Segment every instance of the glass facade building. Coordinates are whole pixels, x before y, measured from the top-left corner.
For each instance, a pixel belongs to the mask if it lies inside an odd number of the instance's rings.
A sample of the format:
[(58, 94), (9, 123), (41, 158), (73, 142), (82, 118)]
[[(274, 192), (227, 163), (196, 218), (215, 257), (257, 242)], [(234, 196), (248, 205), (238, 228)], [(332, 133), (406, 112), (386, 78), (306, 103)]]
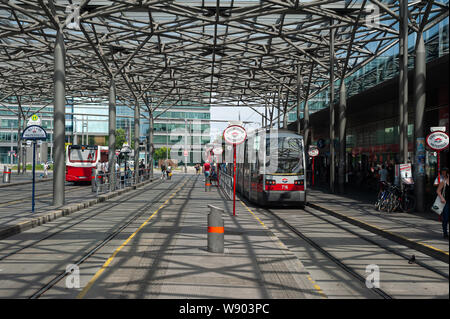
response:
[[(344, 80), (347, 92), (347, 99), (399, 75), (398, 59), (399, 45), (397, 44), (386, 51), (383, 54), (353, 73)], [(426, 51), (426, 63), (449, 54), (449, 26), (448, 19), (444, 19), (423, 33)], [(329, 89), (325, 89), (310, 99), (308, 103), (310, 114), (323, 109), (329, 107)], [(414, 49), (416, 42), (416, 33), (412, 33), (408, 38), (408, 46), (409, 50), (408, 63), (408, 67), (410, 70), (414, 68)], [(335, 103), (339, 103), (339, 94), (340, 80), (335, 80)], [(297, 120), (297, 114), (295, 109), (288, 114), (288, 121), (293, 122)], [(305, 109), (303, 101), (301, 105), (301, 110)], [(300, 118), (304, 117), (304, 113), (300, 113)]]
[[(190, 106), (185, 101), (182, 106), (173, 107), (168, 112), (154, 111), (154, 117), (158, 117), (154, 122), (154, 145), (155, 149), (167, 146), (171, 148), (180, 143), (184, 145), (184, 137), (187, 133), (191, 138), (189, 142), (191, 151), (190, 158), (192, 162), (196, 157), (193, 152), (200, 154), (202, 146), (210, 142), (210, 106)], [(65, 125), (66, 135), (66, 143), (107, 145), (108, 139), (108, 105), (107, 101), (95, 103), (86, 103), (78, 102), (74, 99), (66, 99), (70, 102), (66, 105), (66, 121)], [(0, 163), (10, 163), (11, 159), (15, 165), (18, 157), (8, 156), (11, 150), (17, 152), (18, 110), (17, 102), (12, 98), (5, 105), (7, 109), (0, 109)], [(29, 108), (25, 106), (27, 118), (38, 111), (42, 124), (48, 134), (48, 160), (50, 160), (52, 152), (53, 114), (53, 106), (35, 106)], [(117, 104), (116, 113), (116, 129), (124, 129), (128, 141), (134, 137), (134, 110), (124, 105)], [(149, 127), (148, 112), (142, 112), (140, 127), (140, 140), (144, 141), (147, 136)], [(199, 147), (191, 146), (198, 143)], [(24, 124), (23, 118), (21, 124), (22, 128)]]

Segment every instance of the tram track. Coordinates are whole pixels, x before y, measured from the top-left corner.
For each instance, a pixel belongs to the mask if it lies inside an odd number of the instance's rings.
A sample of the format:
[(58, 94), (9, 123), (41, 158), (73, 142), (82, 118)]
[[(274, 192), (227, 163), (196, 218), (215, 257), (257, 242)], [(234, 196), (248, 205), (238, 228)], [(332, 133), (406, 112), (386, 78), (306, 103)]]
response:
[[(101, 242), (97, 244), (91, 249), (82, 255), (77, 261), (71, 264), (78, 266), (94, 255), (95, 253), (115, 238), (121, 233), (131, 224), (146, 213), (154, 204), (161, 200), (164, 196), (168, 196), (170, 199), (170, 196), (167, 191), (169, 189), (164, 189), (148, 203), (135, 210), (136, 213), (133, 216), (120, 226), (116, 227), (114, 231), (106, 236)], [(41, 297), (44, 293), (48, 291), (64, 278), (71, 274), (66, 270), (61, 272), (55, 276), (49, 281), (39, 289), (32, 294), (28, 299), (37, 299)], [(176, 191), (170, 193), (175, 193), (189, 181), (191, 177), (187, 178), (185, 177), (178, 183), (183, 184), (178, 187)], [(160, 181), (154, 186), (164, 183), (164, 181)], [(138, 194), (134, 193), (134, 195), (129, 197), (134, 197)], [(102, 209), (102, 212), (106, 210), (107, 209)], [(142, 194), (144, 190), (139, 193)], [(149, 191), (146, 188), (145, 191)]]
[[(351, 276), (359, 281), (363, 287), (369, 291), (378, 298), (389, 299), (396, 299), (393, 295), (387, 291), (380, 288), (374, 287), (369, 289), (366, 285), (366, 278), (360, 274), (357, 270), (325, 248), (315, 240), (306, 234), (297, 227), (293, 225), (284, 218), (279, 215), (274, 209), (258, 206), (256, 211), (273, 220), (276, 220), (284, 226), (297, 237), (300, 238), (311, 246), (332, 262)], [(321, 216), (308, 207), (303, 211), (309, 215), (335, 227), (360, 239), (365, 241), (371, 245), (378, 247), (390, 254), (394, 254), (411, 263), (417, 264), (420, 267), (449, 280), (449, 275), (446, 273), (416, 258), (411, 262), (411, 256), (403, 253), (399, 250), (376, 241), (364, 235), (345, 226), (326, 217)], [(357, 227), (349, 223), (342, 222), (346, 225)], [(440, 261), (430, 256), (429, 256), (434, 261)], [(247, 200), (245, 200), (245, 204), (249, 204)]]
[[(29, 201), (31, 200), (28, 198), (23, 198), (21, 199), (16, 199), (8, 201), (4, 201), (0, 203), (0, 207), (5, 207)], [(64, 191), (65, 193), (69, 192), (81, 190), (85, 189), (89, 186), (82, 185), (84, 186), (79, 186), (65, 185), (69, 187), (67, 189), (66, 187)], [(49, 193), (40, 194), (35, 196), (35, 199), (40, 199), (49, 197), (53, 196), (53, 192), (49, 192)]]
[(95, 213), (91, 215), (91, 209), (84, 213), (78, 214), (75, 216), (71, 217), (70, 221), (88, 215), (87, 217), (77, 221), (76, 222), (65, 227), (42, 238), (2, 256), (0, 256), (0, 262), (6, 259), (19, 253), (24, 250), (51, 238), (75, 226), (80, 224), (101, 214), (113, 208), (122, 204), (132, 198), (141, 194), (150, 189), (152, 189), (159, 185), (163, 183), (159, 178), (155, 183), (150, 184), (143, 188), (131, 194), (126, 195), (122, 198), (119, 198), (117, 202), (106, 204), (102, 209)]
[[(366, 278), (362, 276), (354, 269), (343, 262), (321, 246), (321, 245), (299, 230), (277, 214), (271, 209), (264, 208), (263, 210), (269, 214), (274, 217), (292, 232), (317, 250), (323, 255), (325, 256), (340, 268), (349, 274), (356, 279), (362, 284), (366, 287)], [(373, 294), (384, 299), (395, 299), (392, 295), (380, 288), (375, 287), (370, 289)]]

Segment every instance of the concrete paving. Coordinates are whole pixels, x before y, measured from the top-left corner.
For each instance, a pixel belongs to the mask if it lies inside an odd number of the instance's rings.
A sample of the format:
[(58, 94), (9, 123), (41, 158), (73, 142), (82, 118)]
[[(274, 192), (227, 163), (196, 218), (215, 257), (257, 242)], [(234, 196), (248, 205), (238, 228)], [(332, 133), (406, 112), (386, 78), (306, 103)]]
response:
[[(324, 294), (314, 286), (313, 280), (300, 261), (286, 248), (242, 206), (238, 207), (236, 217), (232, 217), (231, 202), (225, 200), (214, 186), (210, 192), (205, 192), (202, 177), (176, 174), (172, 180), (159, 183), (153, 183), (129, 193), (11, 237), (0, 242), (0, 252), (4, 255), (18, 248), (25, 248), (17, 254), (3, 259), (0, 255), (0, 298), (26, 298), (45, 284), (55, 275), (65, 271), (67, 265), (75, 263), (84, 254), (138, 213), (142, 214), (119, 234), (96, 251), (94, 255), (80, 265), (80, 288), (68, 288), (63, 279), (41, 297), (46, 298), (75, 298), (81, 293), (87, 298), (323, 298)], [(207, 252), (207, 226), (208, 202), (225, 209), (225, 252), (221, 254)], [(44, 239), (38, 243), (33, 243), (39, 239)], [(82, 290), (89, 284), (89, 289)]]
[[(0, 189), (0, 230), (12, 225), (16, 225), (47, 211), (60, 208), (59, 206), (53, 206), (53, 182), (47, 182), (45, 183), (39, 183), (35, 185), (35, 212), (31, 213), (32, 201), (32, 184), (12, 186)], [(83, 202), (81, 201), (92, 199), (96, 197), (96, 193), (93, 193), (90, 185), (75, 185), (71, 183), (66, 183), (65, 188), (65, 205)]]
[[(329, 298), (380, 298), (362, 282), (342, 269), (311, 245), (295, 235), (275, 218), (270, 212), (274, 213), (319, 245), (329, 253), (357, 272), (363, 278), (367, 277), (366, 267), (370, 265), (376, 265), (380, 271), (380, 288), (395, 298), (441, 298), (448, 299), (449, 293), (448, 279), (416, 263), (420, 261), (440, 271), (448, 277), (449, 271), (448, 264), (384, 238), (322, 212), (308, 207), (304, 210), (293, 208), (273, 208), (269, 211), (258, 207), (251, 208), (261, 219), (303, 263), (319, 286)], [(372, 241), (395, 250), (408, 257), (415, 255), (416, 262), (410, 263), (404, 258), (365, 240), (359, 236), (364, 236)]]
[[(308, 274), (299, 260), (290, 252), (280, 249), (277, 242), (242, 206), (238, 208), (236, 217), (232, 217), (232, 206), (218, 192), (217, 188), (213, 187), (210, 192), (205, 192), (202, 177), (198, 177), (195, 182), (190, 182), (179, 191), (159, 212), (154, 222), (141, 230), (141, 232), (117, 254), (103, 274), (98, 278), (84, 297), (89, 298), (267, 298), (319, 298), (323, 297), (307, 278)], [(206, 205), (210, 203), (225, 210), (225, 252), (221, 254), (207, 252), (207, 215), (209, 211)]]

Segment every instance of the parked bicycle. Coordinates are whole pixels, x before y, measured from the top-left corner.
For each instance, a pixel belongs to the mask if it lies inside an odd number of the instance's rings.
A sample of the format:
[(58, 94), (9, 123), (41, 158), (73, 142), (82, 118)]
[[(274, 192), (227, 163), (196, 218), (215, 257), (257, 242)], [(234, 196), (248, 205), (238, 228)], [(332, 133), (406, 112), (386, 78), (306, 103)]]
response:
[(377, 199), (375, 203), (375, 209), (381, 211), (385, 211), (389, 213), (393, 212), (399, 209), (403, 212), (409, 213), (414, 211), (416, 206), (416, 202), (415, 198), (412, 194), (412, 185), (405, 184), (402, 191), (399, 186), (392, 185), (388, 183), (384, 183), (384, 188), (379, 194)]
[(392, 195), (392, 190), (391, 192), (392, 185), (386, 182), (380, 182), (383, 186), (382, 190), (379, 193), (377, 199), (375, 203), (375, 209), (379, 211), (385, 211), (391, 201)]
[(389, 207), (388, 208), (389, 212), (399, 209), (404, 212), (409, 213), (414, 211), (416, 207), (416, 200), (412, 192), (412, 185), (405, 184), (402, 190), (397, 186), (393, 186), (392, 193), (393, 191), (393, 197)]

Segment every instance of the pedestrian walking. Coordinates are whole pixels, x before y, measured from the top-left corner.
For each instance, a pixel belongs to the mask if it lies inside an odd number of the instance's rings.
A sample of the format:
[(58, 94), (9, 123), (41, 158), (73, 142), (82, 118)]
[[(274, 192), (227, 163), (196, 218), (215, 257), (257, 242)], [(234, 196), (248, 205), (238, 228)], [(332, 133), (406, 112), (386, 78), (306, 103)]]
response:
[(207, 161), (206, 161), (203, 167), (204, 170), (205, 182), (206, 180), (210, 175), (211, 166), (209, 162)]
[(379, 171), (379, 194), (383, 191), (385, 186), (388, 181), (388, 174), (389, 174), (388, 170), (387, 170), (385, 165), (383, 164), (381, 169)]
[(195, 166), (196, 171), (196, 175), (198, 175), (200, 170), (200, 164), (197, 163)]
[(449, 238), (448, 235), (447, 225), (449, 220), (449, 191), (450, 187), (449, 182), (448, 168), (445, 167), (441, 169), (441, 176), (442, 178), (437, 190), (437, 194), (440, 198), (441, 199), (441, 203), (445, 204), (445, 205), (441, 214), (443, 233), (444, 238), (447, 239)]
[(48, 171), (49, 165), (47, 161), (44, 165), (44, 178), (47, 178), (48, 176)]

